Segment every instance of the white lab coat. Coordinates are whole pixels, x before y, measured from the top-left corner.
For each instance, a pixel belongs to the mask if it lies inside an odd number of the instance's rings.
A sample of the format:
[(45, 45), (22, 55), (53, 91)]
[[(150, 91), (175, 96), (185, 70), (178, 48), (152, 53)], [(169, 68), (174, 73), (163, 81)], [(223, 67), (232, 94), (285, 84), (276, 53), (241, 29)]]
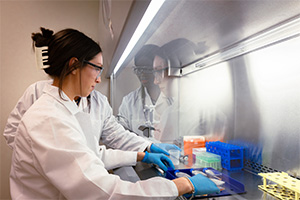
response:
[[(139, 88), (131, 92), (125, 96), (123, 97), (122, 102), (119, 108), (118, 120), (123, 126), (142, 136), (143, 132), (142, 131), (138, 129), (141, 125), (145, 125), (146, 121), (146, 117), (144, 114), (144, 107), (142, 97), (142, 91), (143, 87), (139, 87)], [(156, 125), (155, 124), (159, 123), (160, 117), (164, 110), (171, 105), (170, 100), (162, 93), (161, 92), (154, 106), (154, 126)], [(151, 98), (146, 89), (147, 88), (144, 88), (145, 94), (145, 105), (153, 105)]]
[[(67, 96), (63, 93), (61, 94), (66, 101), (61, 99), (58, 93), (58, 88), (50, 85), (46, 85), (44, 90), (45, 92), (28, 110), (24, 115), (18, 128), (15, 140), (10, 178), (11, 195), (13, 199), (126, 199), (174, 199), (178, 194), (176, 186), (172, 181), (159, 177), (152, 178), (145, 181), (139, 181), (135, 183), (123, 181), (117, 176), (108, 173), (107, 170), (113, 168), (126, 165), (132, 165), (136, 164), (137, 152), (127, 152), (116, 150), (106, 149), (102, 145), (99, 150), (98, 141), (98, 133), (96, 128), (87, 133), (78, 121), (79, 117), (83, 113), (73, 101), (69, 100)], [(93, 116), (90, 122), (92, 124)]]
[(4, 129), (4, 133), (3, 134), (6, 140), (8, 146), (13, 150), (15, 134), (21, 120), (21, 119), (25, 113), (34, 102), (42, 95), (44, 86), (52, 84), (53, 80), (43, 80), (45, 81), (40, 81), (33, 84), (28, 87), (22, 96), (19, 100), (14, 108), (8, 117), (6, 125)]
[[(98, 128), (97, 133), (97, 138), (101, 139), (102, 142), (109, 147), (117, 149), (125, 150), (138, 151), (144, 151), (149, 144), (150, 146), (150, 142), (129, 132), (124, 130), (122, 126), (118, 124), (115, 118), (112, 113), (112, 110), (108, 102), (106, 97), (99, 92), (95, 90), (91, 92), (90, 104), (90, 108), (87, 107), (87, 98), (82, 98), (79, 107), (85, 112), (91, 114), (93, 127)], [(36, 100), (42, 95), (44, 87), (52, 84), (53, 80), (48, 80), (44, 81), (39, 81), (33, 84), (27, 88), (23, 95), (19, 100), (15, 107), (8, 117), (7, 123), (3, 134), (6, 139), (8, 145), (12, 150), (14, 147), (14, 140), (17, 129), (23, 115)], [(86, 117), (80, 118), (85, 121), (81, 124), (86, 124)]]

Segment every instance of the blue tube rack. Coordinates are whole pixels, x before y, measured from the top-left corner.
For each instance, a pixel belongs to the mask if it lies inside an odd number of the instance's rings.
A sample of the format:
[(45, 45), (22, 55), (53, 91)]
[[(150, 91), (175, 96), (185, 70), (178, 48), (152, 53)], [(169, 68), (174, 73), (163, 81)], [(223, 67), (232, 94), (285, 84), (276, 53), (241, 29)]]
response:
[(243, 160), (244, 148), (236, 145), (224, 143), (219, 141), (214, 141), (216, 142), (207, 142), (206, 144), (206, 148), (207, 152), (210, 152), (221, 156), (221, 163), (223, 168), (228, 170), (229, 171), (241, 170), (243, 167)]

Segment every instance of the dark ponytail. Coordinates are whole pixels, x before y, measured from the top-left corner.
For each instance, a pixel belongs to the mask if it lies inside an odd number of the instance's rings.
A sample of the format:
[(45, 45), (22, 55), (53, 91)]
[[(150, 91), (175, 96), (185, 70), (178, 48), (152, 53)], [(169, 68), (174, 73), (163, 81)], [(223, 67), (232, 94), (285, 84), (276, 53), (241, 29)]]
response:
[(32, 33), (33, 46), (38, 47), (48, 46), (49, 43), (52, 37), (54, 32), (52, 30), (46, 29), (42, 27), (40, 29), (42, 33)]

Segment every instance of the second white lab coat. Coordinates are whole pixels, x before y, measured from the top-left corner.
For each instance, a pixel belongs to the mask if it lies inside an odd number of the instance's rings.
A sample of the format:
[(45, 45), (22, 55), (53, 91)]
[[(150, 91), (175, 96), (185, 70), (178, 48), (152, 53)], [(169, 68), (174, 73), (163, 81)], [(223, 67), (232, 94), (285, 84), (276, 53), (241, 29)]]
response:
[(127, 152), (116, 150), (106, 149), (103, 145), (99, 150), (97, 130), (93, 129), (89, 132), (83, 131), (84, 127), (78, 122), (78, 116), (81, 112), (74, 102), (69, 100), (65, 94), (62, 95), (67, 101), (61, 99), (58, 93), (58, 88), (47, 84), (45, 89), (45, 93), (30, 107), (23, 117), (16, 134), (12, 162), (10, 180), (11, 194), (13, 199), (123, 199), (174, 199), (178, 194), (176, 186), (172, 181), (159, 177), (152, 178), (145, 181), (139, 181), (134, 183), (123, 181), (117, 176), (108, 173), (106, 170), (120, 166), (136, 164), (136, 152)]
[(14, 146), (14, 142), (16, 131), (22, 118), (25, 113), (34, 102), (42, 95), (44, 86), (52, 84), (53, 80), (45, 80), (43, 81), (39, 81), (31, 85), (27, 88), (22, 96), (18, 101), (16, 105), (8, 117), (6, 125), (4, 129), (4, 133), (3, 134), (6, 140), (8, 146), (9, 146), (12, 150)]
[[(112, 113), (112, 110), (108, 102), (106, 97), (99, 92), (94, 90), (90, 95), (90, 107), (87, 107), (87, 98), (82, 98), (79, 106), (83, 111), (87, 113), (91, 113), (92, 121), (94, 127), (98, 129), (97, 133), (97, 137), (102, 140), (103, 143), (109, 147), (122, 150), (143, 151), (150, 145), (150, 142), (129, 132), (124, 130), (122, 126), (118, 124), (115, 118)], [(53, 80), (46, 80), (44, 81), (39, 81), (29, 86), (19, 100), (15, 107), (10, 114), (8, 118), (6, 126), (3, 134), (7, 142), (8, 146), (12, 149), (14, 148), (14, 140), (16, 133), (16, 131), (22, 118), (25, 113), (32, 105), (42, 94), (45, 86), (52, 84)]]

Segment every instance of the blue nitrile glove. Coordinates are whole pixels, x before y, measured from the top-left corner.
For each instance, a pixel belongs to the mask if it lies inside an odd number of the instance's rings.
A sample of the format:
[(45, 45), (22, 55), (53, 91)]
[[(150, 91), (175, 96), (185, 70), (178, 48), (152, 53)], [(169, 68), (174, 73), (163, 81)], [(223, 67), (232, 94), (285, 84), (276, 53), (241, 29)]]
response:
[(161, 153), (151, 153), (145, 152), (145, 155), (142, 161), (143, 162), (148, 163), (152, 163), (157, 165), (162, 169), (165, 171), (167, 171), (169, 167), (170, 168), (175, 169), (173, 164), (171, 160), (165, 155)]
[(213, 182), (208, 178), (202, 175), (202, 174), (198, 174), (189, 178), (193, 185), (195, 190), (194, 193), (194, 195), (199, 195), (208, 194), (219, 193), (220, 191), (219, 189), (214, 182)]
[(174, 149), (181, 151), (182, 151), (179, 147), (173, 144), (163, 143), (154, 143), (156, 144), (152, 144), (150, 147), (150, 152), (153, 153), (161, 153), (165, 154), (169, 156), (170, 154), (168, 152), (169, 150)]

